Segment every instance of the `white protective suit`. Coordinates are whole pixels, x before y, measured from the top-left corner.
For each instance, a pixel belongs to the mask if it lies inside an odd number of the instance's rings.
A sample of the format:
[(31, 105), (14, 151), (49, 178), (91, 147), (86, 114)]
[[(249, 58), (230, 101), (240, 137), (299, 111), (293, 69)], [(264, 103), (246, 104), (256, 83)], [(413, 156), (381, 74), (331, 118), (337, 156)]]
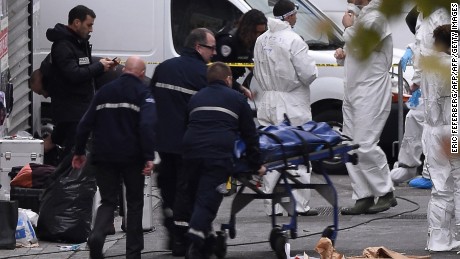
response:
[[(301, 125), (312, 120), (310, 105), (310, 92), (309, 85), (317, 78), (317, 70), (315, 62), (308, 54), (309, 47), (298, 34), (294, 32), (288, 22), (275, 19), (268, 18), (268, 30), (257, 39), (254, 51), (254, 75), (260, 86), (260, 90), (255, 99), (257, 107), (257, 117), (261, 125), (277, 125), (283, 122), (285, 113), (288, 116), (293, 126)], [(294, 190), (297, 212), (305, 212), (309, 210), (310, 190)], [(280, 173), (273, 171), (266, 174), (263, 179), (263, 190), (268, 193), (272, 193)], [(297, 173), (303, 183), (310, 183), (310, 177), (305, 166), (299, 166)], [(266, 214), (271, 215), (271, 200), (265, 200)], [(281, 213), (281, 208), (277, 204), (275, 213)]]
[[(460, 242), (458, 236), (460, 228), (460, 159), (457, 157), (450, 157), (445, 154), (442, 149), (443, 143), (443, 138), (450, 138), (451, 110), (451, 100), (450, 77), (444, 78), (438, 73), (427, 71), (423, 71), (421, 84), (426, 108), (425, 113), (426, 122), (423, 134), (422, 141), (425, 150), (427, 169), (431, 177), (433, 184), (432, 190), (427, 212), (428, 222), (428, 235), (427, 248), (431, 251), (447, 251), (460, 248)], [(446, 66), (446, 70), (450, 68), (450, 55), (437, 52), (436, 54)]]
[(443, 24), (450, 24), (451, 20), (449, 14), (445, 9), (439, 8), (425, 18), (420, 14), (417, 21), (416, 44), (419, 49), (415, 52), (414, 75), (413, 82), (420, 85), (425, 106), (425, 122), (422, 138), (422, 145), (426, 158), (425, 163), (433, 183), (431, 197), (428, 207), (428, 235), (427, 248), (432, 251), (448, 251), (459, 247), (460, 243), (455, 236), (460, 229), (455, 225), (460, 226), (460, 160), (446, 157), (441, 149), (443, 137), (449, 137), (450, 129), (450, 109), (451, 105), (450, 90), (450, 79), (441, 78), (439, 74), (429, 71), (422, 71), (420, 64), (421, 57), (436, 56), (448, 67), (450, 67), (450, 55), (432, 51), (434, 41), (433, 34), (434, 29)]
[[(425, 18), (422, 13), (419, 14), (416, 25), (415, 44), (409, 44), (414, 54), (414, 68), (415, 72), (412, 81), (419, 86), (421, 85), (421, 69), (419, 65), (419, 62), (422, 49), (424, 50), (431, 49), (434, 43), (433, 34), (434, 29), (441, 25), (450, 23), (450, 17), (446, 10), (441, 8), (436, 10), (429, 16)], [(410, 167), (415, 167), (420, 165), (421, 163), (419, 159), (422, 151), (422, 142), (421, 140), (423, 125), (420, 124), (424, 108), (424, 102), (414, 110), (410, 110), (406, 117), (406, 126), (403, 140), (401, 144), (401, 149), (398, 158), (398, 162), (406, 165)], [(403, 182), (416, 176), (416, 168), (407, 169), (399, 168), (391, 170), (391, 177), (394, 182)], [(430, 177), (425, 162), (422, 174), (423, 177), (429, 179)]]
[[(369, 197), (377, 197), (382, 196), (394, 190), (390, 176), (386, 157), (381, 148), (377, 145), (382, 131), (390, 112), (391, 106), (391, 80), (389, 72), (392, 63), (393, 49), (392, 37), (388, 22), (384, 15), (377, 10), (382, 0), (373, 0), (363, 8), (353, 26), (346, 29), (344, 34), (346, 55), (345, 62), (346, 79), (343, 106), (343, 133), (353, 139), (353, 143), (361, 145), (356, 151), (359, 160), (358, 165), (346, 164), (352, 184), (353, 192), (352, 198), (356, 200)], [(358, 60), (355, 54), (361, 50), (349, 45), (359, 26), (374, 30), (380, 35), (380, 42), (366, 60)]]
[[(396, 183), (401, 183), (409, 180), (413, 178), (417, 175), (417, 167), (421, 165), (422, 163), (420, 159), (422, 154), (422, 136), (424, 121), (424, 104), (421, 104), (414, 109), (409, 110), (406, 116), (405, 123), (405, 130), (398, 156), (398, 168), (394, 168), (390, 173), (392, 181)], [(423, 177), (429, 179), (430, 177), (424, 165), (422, 175)], [(407, 168), (401, 166), (403, 163)]]

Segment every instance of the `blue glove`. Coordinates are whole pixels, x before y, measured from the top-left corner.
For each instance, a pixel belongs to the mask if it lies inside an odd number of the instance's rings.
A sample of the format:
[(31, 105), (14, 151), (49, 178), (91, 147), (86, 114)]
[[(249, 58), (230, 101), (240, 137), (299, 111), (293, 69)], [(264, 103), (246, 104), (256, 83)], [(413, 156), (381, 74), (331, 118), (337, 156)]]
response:
[(421, 95), (421, 90), (420, 88), (413, 92), (411, 96), (407, 102), (408, 107), (410, 108), (414, 108), (418, 106), (419, 104), (419, 99)]
[(407, 64), (412, 61), (413, 52), (412, 51), (410, 48), (407, 48), (401, 60), (402, 71), (405, 72)]

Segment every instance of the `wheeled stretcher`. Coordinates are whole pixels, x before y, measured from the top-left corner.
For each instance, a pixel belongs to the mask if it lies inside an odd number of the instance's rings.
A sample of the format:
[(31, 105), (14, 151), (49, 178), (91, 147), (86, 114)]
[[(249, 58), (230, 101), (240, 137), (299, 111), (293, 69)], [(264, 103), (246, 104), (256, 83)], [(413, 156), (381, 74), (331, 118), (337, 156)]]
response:
[[(242, 184), (232, 202), (229, 222), (221, 225), (221, 231), (217, 231), (217, 247), (215, 251), (218, 258), (224, 258), (226, 253), (226, 246), (225, 242), (227, 234), (232, 239), (236, 237), (236, 214), (244, 208), (255, 199), (272, 199), (272, 228), (269, 240), (271, 248), (276, 252), (278, 258), (286, 258), (284, 248), (289, 236), (293, 239), (297, 238), (297, 223), (296, 202), (292, 193), (292, 189), (314, 189), (333, 206), (333, 224), (326, 227), (324, 233), (334, 242), (336, 238), (338, 229), (338, 215), (337, 192), (327, 173), (322, 168), (320, 174), (324, 177), (325, 183), (305, 184), (299, 181), (298, 177), (288, 170), (295, 169), (300, 165), (307, 165), (308, 169), (310, 161), (321, 161), (327, 159), (340, 157), (342, 162), (357, 162), (356, 156), (348, 153), (359, 146), (357, 145), (343, 144), (344, 137), (325, 123), (310, 122), (301, 127), (279, 126), (268, 128), (269, 133), (261, 131), (261, 147), (267, 171), (275, 170), (279, 172), (280, 176), (272, 193), (264, 193), (253, 180), (253, 176), (257, 172), (251, 172), (247, 167), (242, 156), (236, 152), (240, 158), (237, 163), (236, 170), (232, 177)], [(277, 202), (290, 214), (290, 220), (288, 224), (278, 225), (276, 221), (275, 208)], [(322, 163), (318, 163), (320, 168)]]

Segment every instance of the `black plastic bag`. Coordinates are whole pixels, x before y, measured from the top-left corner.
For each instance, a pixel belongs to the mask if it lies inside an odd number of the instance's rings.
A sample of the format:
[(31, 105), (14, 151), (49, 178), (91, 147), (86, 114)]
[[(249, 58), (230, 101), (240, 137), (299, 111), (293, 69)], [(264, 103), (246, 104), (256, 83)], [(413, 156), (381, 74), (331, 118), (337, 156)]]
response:
[(68, 154), (56, 169), (54, 176), (56, 178), (44, 192), (40, 206), (40, 212), (37, 227), (37, 235), (40, 239), (52, 241), (56, 241), (72, 243), (81, 243), (86, 241), (90, 231), (92, 215), (93, 198), (96, 191), (96, 183), (94, 175), (91, 171), (91, 166), (86, 166), (80, 170), (73, 169), (71, 165), (72, 154)]
[(16, 245), (16, 240), (15, 236), (16, 228), (18, 220), (18, 205), (17, 201), (10, 201), (0, 200), (0, 249), (15, 249)]

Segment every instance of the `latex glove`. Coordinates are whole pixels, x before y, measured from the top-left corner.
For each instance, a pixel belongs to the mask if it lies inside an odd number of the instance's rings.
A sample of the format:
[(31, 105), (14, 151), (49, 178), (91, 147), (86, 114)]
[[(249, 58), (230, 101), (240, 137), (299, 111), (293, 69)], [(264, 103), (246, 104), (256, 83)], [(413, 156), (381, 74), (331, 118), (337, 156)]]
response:
[(419, 99), (421, 96), (421, 90), (420, 88), (418, 89), (412, 93), (412, 95), (407, 102), (408, 108), (414, 108), (418, 106), (419, 104)]
[(407, 48), (402, 58), (401, 57), (401, 62), (402, 70), (405, 71), (406, 69), (406, 65), (410, 62), (412, 61), (413, 52), (412, 52), (411, 48)]

